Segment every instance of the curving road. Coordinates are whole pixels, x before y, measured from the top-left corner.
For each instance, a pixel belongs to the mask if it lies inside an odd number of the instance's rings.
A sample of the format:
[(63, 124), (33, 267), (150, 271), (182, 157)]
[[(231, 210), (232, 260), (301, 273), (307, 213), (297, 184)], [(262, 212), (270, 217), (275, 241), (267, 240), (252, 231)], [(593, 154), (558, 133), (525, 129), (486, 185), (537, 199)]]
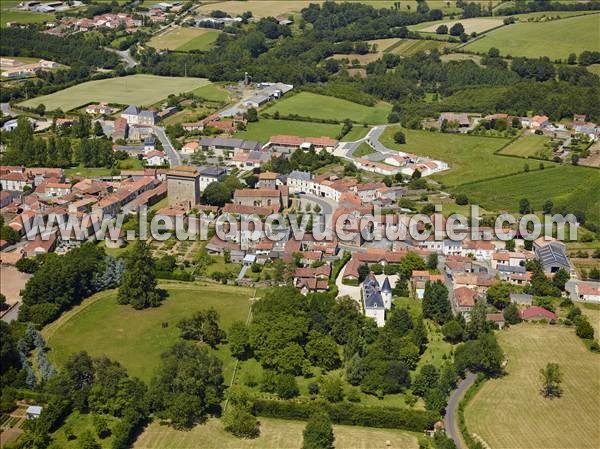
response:
[(119, 50), (109, 47), (103, 47), (107, 50), (117, 54), (125, 63), (127, 68), (132, 68), (139, 64), (138, 63), (131, 55), (129, 51), (129, 49), (123, 50)]
[(458, 406), (465, 393), (474, 383), (477, 377), (474, 373), (467, 373), (466, 378), (461, 381), (455, 390), (451, 393), (446, 410), (444, 422), (446, 433), (454, 442), (458, 449), (468, 449), (462, 438), (457, 417)]

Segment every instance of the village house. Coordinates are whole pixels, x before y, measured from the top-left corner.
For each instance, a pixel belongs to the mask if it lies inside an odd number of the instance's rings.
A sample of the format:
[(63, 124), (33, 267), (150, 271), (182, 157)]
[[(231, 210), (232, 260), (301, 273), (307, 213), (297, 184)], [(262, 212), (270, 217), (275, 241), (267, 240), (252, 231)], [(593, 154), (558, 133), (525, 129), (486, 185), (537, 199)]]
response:
[(273, 212), (279, 212), (283, 207), (287, 207), (288, 201), (288, 195), (287, 188), (283, 188), (277, 189), (238, 189), (234, 192), (234, 196), (232, 202), (236, 204), (248, 206), (269, 207), (271, 208)]
[(86, 105), (85, 111), (86, 113), (94, 115), (109, 115), (113, 113), (113, 108), (109, 106), (107, 102), (102, 102), (98, 104), (91, 104), (87, 106)]
[(598, 285), (584, 284), (578, 283), (576, 286), (576, 291), (577, 299), (583, 301), (596, 302), (600, 302), (600, 283), (595, 283)]
[(129, 125), (134, 125), (155, 126), (157, 117), (155, 111), (145, 110), (140, 110), (136, 105), (131, 105), (121, 112), (121, 117), (125, 119)]
[(308, 150), (313, 149), (318, 152), (324, 150), (332, 153), (339, 143), (337, 140), (327, 137), (302, 137), (290, 135), (275, 135), (270, 137), (269, 141), (265, 144), (264, 148), (269, 149), (284, 154), (288, 154), (298, 150), (308, 151)]
[(27, 177), (25, 173), (21, 172), (14, 171), (0, 174), (0, 183), (2, 190), (13, 191), (23, 191), (27, 189), (32, 187), (33, 182)]
[(224, 167), (212, 166), (208, 166), (204, 167), (198, 167), (199, 179), (199, 184), (200, 192), (203, 192), (209, 184), (220, 181), (227, 175), (227, 171)]
[(533, 321), (548, 320), (550, 321), (555, 320), (558, 318), (557, 314), (539, 306), (532, 306), (519, 312), (520, 318), (525, 321)]
[(423, 299), (424, 295), (425, 289), (427, 282), (438, 282), (444, 283), (445, 279), (444, 274), (430, 274), (429, 271), (422, 271), (416, 270), (412, 272), (411, 279), (411, 284), (414, 296), (419, 299)]
[(470, 288), (462, 286), (454, 289), (453, 291), (454, 307), (455, 311), (462, 314), (465, 320), (469, 321), (471, 312), (479, 296), (478, 292)]
[(228, 162), (228, 164), (236, 167), (241, 170), (250, 170), (259, 168), (268, 162), (271, 158), (271, 153), (267, 151), (257, 151), (253, 150), (249, 151), (241, 150), (235, 150), (233, 155)]
[(261, 188), (274, 189), (283, 184), (280, 179), (280, 174), (273, 172), (266, 171), (268, 172), (263, 172), (258, 175), (258, 181), (256, 187)]
[(530, 119), (529, 126), (530, 128), (535, 130), (540, 129), (540, 130), (550, 125), (550, 122), (548, 117), (544, 115), (535, 115)]
[(447, 124), (451, 124), (455, 123), (458, 128), (459, 132), (466, 132), (471, 125), (469, 117), (467, 113), (444, 112), (439, 115), (438, 121), (440, 128), (445, 121)]
[(168, 166), (169, 164), (168, 159), (165, 153), (161, 151), (153, 150), (155, 151), (150, 151), (143, 155), (143, 159), (146, 166)]

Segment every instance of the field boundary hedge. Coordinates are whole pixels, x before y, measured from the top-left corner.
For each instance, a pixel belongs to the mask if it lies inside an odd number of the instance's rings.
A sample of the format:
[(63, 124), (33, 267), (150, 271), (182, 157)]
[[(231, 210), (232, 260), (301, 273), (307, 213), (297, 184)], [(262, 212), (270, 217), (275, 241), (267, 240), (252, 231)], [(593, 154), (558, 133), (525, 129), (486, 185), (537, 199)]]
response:
[(434, 423), (440, 419), (439, 415), (434, 412), (386, 407), (362, 406), (344, 402), (335, 404), (321, 401), (291, 401), (260, 399), (254, 399), (254, 411), (256, 415), (281, 419), (299, 420), (306, 421), (317, 410), (326, 410), (334, 424), (370, 427), (400, 429), (418, 432), (433, 428)]
[(483, 446), (472, 437), (467, 428), (464, 414), (464, 410), (470, 401), (482, 387), (484, 385), (486, 378), (480, 375), (479, 375), (473, 385), (468, 389), (459, 403), (457, 412), (460, 431), (468, 449), (482, 449)]

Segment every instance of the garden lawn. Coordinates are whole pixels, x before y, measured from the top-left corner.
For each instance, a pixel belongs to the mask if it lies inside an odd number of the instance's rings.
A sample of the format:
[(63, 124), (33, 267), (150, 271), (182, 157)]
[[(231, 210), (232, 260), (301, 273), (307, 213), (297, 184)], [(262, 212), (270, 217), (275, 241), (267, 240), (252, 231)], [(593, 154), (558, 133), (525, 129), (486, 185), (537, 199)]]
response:
[[(66, 313), (55, 322), (44, 328), (43, 334), (50, 349), (49, 355), (53, 363), (59, 367), (63, 365), (69, 356), (76, 352), (85, 350), (93, 356), (106, 356), (121, 363), (128, 371), (130, 375), (139, 377), (146, 382), (150, 380), (160, 362), (160, 355), (179, 340), (179, 330), (176, 325), (181, 319), (189, 317), (196, 311), (215, 308), (220, 316), (219, 324), (224, 330), (228, 330), (234, 320), (246, 320), (249, 308), (249, 300), (253, 294), (251, 289), (208, 283), (203, 284), (168, 282), (160, 283), (171, 294), (160, 307), (143, 310), (135, 310), (130, 306), (117, 304), (115, 290), (102, 292), (87, 299), (79, 306)], [(224, 363), (224, 374), (226, 384), (230, 381), (234, 364), (227, 345), (221, 345), (215, 353)], [(168, 322), (168, 327), (162, 328), (162, 322)]]
[(63, 170), (66, 177), (72, 176), (74, 175), (86, 177), (93, 177), (110, 176), (112, 172), (112, 168), (98, 167), (85, 167), (80, 165), (75, 167), (70, 168)]
[[(508, 359), (507, 375), (498, 379), (488, 380), (464, 410), (468, 432), (478, 434), (492, 448), (542, 449), (549, 448), (596, 449), (600, 440), (600, 360), (600, 355), (592, 353), (576, 335), (573, 328), (546, 325), (520, 324), (498, 334), (498, 340)], [(562, 387), (564, 391), (562, 397), (555, 399), (544, 399), (540, 393), (541, 384), (538, 371), (549, 362), (559, 363), (563, 376)]]
[[(255, 439), (239, 439), (224, 431), (222, 423), (216, 419), (209, 419), (205, 424), (199, 425), (188, 431), (179, 431), (167, 426), (162, 426), (157, 422), (152, 423), (138, 438), (132, 448), (137, 449), (193, 449), (197, 448), (208, 449), (300, 449), (302, 445), (302, 433), (306, 424), (300, 421), (288, 421), (259, 417), (260, 425), (260, 436)], [(378, 448), (401, 449), (418, 449), (418, 434), (399, 430), (370, 428), (354, 426), (342, 426), (334, 425), (335, 443), (335, 449), (367, 449)]]
[(235, 134), (235, 137), (266, 143), (272, 135), (293, 135), (303, 137), (327, 137), (336, 138), (341, 130), (341, 125), (287, 120), (261, 119), (257, 122), (248, 123), (246, 131), (240, 131)]
[[(53, 444), (63, 449), (80, 449), (81, 446), (79, 438), (87, 431), (91, 431), (102, 449), (107, 449), (112, 447), (113, 439), (112, 435), (102, 439), (96, 437), (96, 431), (94, 425), (94, 414), (82, 414), (77, 411), (75, 411), (66, 418), (65, 423), (68, 427), (63, 426), (52, 434)], [(113, 431), (119, 420), (109, 415), (102, 415), (108, 420), (108, 427)], [(69, 440), (63, 429), (70, 428), (76, 438)]]
[(305, 117), (311, 117), (321, 119), (331, 119), (341, 121), (349, 119), (355, 122), (373, 124), (382, 124), (387, 122), (387, 117), (391, 110), (391, 105), (382, 102), (374, 107), (367, 106), (334, 97), (317, 94), (309, 92), (301, 92), (277, 102), (266, 110), (271, 114), (278, 112), (282, 115), (290, 115), (294, 114)]
[(524, 136), (515, 141), (501, 151), (500, 154), (527, 157), (543, 157), (550, 158), (552, 155), (552, 151), (546, 144), (551, 140), (548, 137), (539, 135), (533, 135), (529, 136)]
[(168, 77), (142, 74), (86, 82), (51, 94), (31, 99), (19, 104), (20, 106), (35, 107), (40, 104), (44, 104), (47, 110), (53, 110), (59, 108), (66, 111), (82, 106), (89, 103), (102, 101), (125, 105), (132, 104), (140, 106), (153, 104), (165, 98), (170, 94), (177, 94), (190, 91), (209, 84), (208, 80), (201, 78)]
[(492, 31), (465, 46), (463, 50), (479, 53), (485, 53), (492, 47), (498, 48), (503, 56), (523, 56), (533, 58), (544, 56), (554, 59), (566, 59), (570, 53), (580, 54), (584, 50), (598, 51), (598, 39), (591, 38), (600, 34), (600, 17), (597, 13), (580, 16), (545, 22), (518, 23)]
[(539, 211), (546, 200), (551, 199), (555, 206), (567, 206), (571, 211), (580, 210), (585, 212), (588, 220), (600, 220), (600, 171), (592, 168), (576, 167), (571, 165), (557, 166), (548, 167), (539, 171), (518, 174), (513, 176), (474, 183), (456, 188), (454, 193), (463, 193), (467, 195), (471, 203), (478, 204), (489, 210), (504, 210), (513, 211), (517, 210), (520, 198), (527, 198), (535, 210)]
[(513, 173), (517, 173), (523, 170), (524, 161), (515, 158), (497, 156), (493, 153), (508, 143), (510, 139), (473, 136), (458, 134), (448, 134), (437, 132), (403, 129), (406, 136), (406, 144), (400, 145), (396, 144), (393, 139), (394, 133), (399, 130), (399, 126), (390, 126), (383, 132), (380, 142), (389, 148), (441, 160), (449, 163), (449, 169), (433, 176), (433, 178), (449, 186), (454, 186), (466, 183)]

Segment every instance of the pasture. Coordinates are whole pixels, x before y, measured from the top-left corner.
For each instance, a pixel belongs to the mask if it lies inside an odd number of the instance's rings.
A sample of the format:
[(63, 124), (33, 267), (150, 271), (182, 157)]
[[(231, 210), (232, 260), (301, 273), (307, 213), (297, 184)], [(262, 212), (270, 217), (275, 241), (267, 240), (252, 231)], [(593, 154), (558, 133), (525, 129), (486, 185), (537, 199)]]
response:
[[(160, 307), (144, 310), (135, 310), (129, 306), (119, 305), (116, 301), (116, 291), (112, 290), (99, 293), (87, 299), (80, 305), (63, 315), (60, 319), (43, 329), (43, 334), (50, 349), (49, 355), (53, 363), (59, 367), (63, 365), (69, 356), (76, 352), (85, 350), (93, 356), (105, 355), (126, 367), (130, 375), (138, 377), (148, 383), (159, 363), (161, 354), (179, 340), (179, 329), (175, 326), (179, 320), (191, 316), (194, 312), (214, 307), (220, 315), (220, 327), (227, 330), (233, 321), (246, 319), (253, 290), (245, 288), (224, 286), (219, 284), (205, 284), (166, 282), (160, 285), (167, 289), (170, 295)], [(231, 379), (234, 362), (226, 345), (222, 345), (214, 352), (224, 363), (224, 375), (227, 383)], [(162, 327), (162, 322), (167, 322), (169, 327)]]
[[(504, 210), (513, 211), (518, 209), (518, 203), (521, 198), (528, 198), (534, 210), (540, 211), (544, 202), (550, 198), (556, 206), (567, 206), (571, 210), (580, 210), (585, 212), (588, 220), (600, 220), (600, 211), (598, 207), (600, 203), (600, 172), (596, 169), (568, 165), (560, 166), (550, 166), (546, 163), (546, 169), (527, 173), (522, 173), (507, 177), (478, 182), (454, 189), (454, 193), (465, 193), (469, 198), (471, 202), (477, 203), (489, 210)], [(518, 161), (518, 159), (498, 156), (500, 158)]]
[(208, 84), (203, 86), (192, 91), (194, 94), (199, 96), (208, 101), (225, 102), (229, 100), (230, 96), (226, 89), (219, 85), (213, 84)]
[(469, 182), (490, 178), (506, 174), (517, 173), (523, 170), (524, 161), (515, 158), (511, 158), (493, 155), (497, 151), (510, 140), (503, 138), (480, 137), (461, 134), (447, 134), (435, 132), (416, 130), (403, 130), (406, 135), (406, 144), (399, 145), (394, 142), (393, 135), (400, 128), (394, 125), (386, 128), (380, 140), (385, 147), (445, 161), (449, 164), (449, 169), (433, 176), (437, 180), (449, 186), (455, 186)]
[(391, 105), (382, 102), (375, 106), (371, 107), (329, 96), (326, 96), (309, 92), (301, 92), (297, 94), (276, 102), (267, 110), (271, 114), (278, 112), (282, 115), (287, 115), (296, 114), (300, 116), (322, 119), (331, 119), (341, 121), (345, 119), (349, 119), (355, 122), (373, 124), (387, 123), (387, 117), (391, 110)]
[[(190, 449), (194, 448), (211, 449), (300, 449), (302, 445), (302, 433), (306, 424), (300, 421), (288, 421), (259, 417), (260, 425), (260, 436), (255, 439), (239, 439), (224, 431), (221, 422), (216, 419), (209, 419), (205, 424), (199, 425), (188, 431), (178, 431), (155, 422), (148, 426), (133, 445), (133, 449)], [(336, 449), (368, 449), (375, 448), (406, 449), (417, 449), (419, 445), (417, 440), (418, 434), (398, 430), (334, 425), (335, 443)]]
[(237, 132), (234, 137), (266, 143), (272, 135), (294, 135), (302, 137), (322, 137), (322, 136), (334, 138), (341, 132), (341, 125), (285, 120), (278, 120), (261, 118), (258, 122), (248, 123), (246, 130)]
[(550, 142), (550, 138), (542, 135), (531, 135), (527, 136), (523, 136), (518, 139), (502, 150), (500, 154), (524, 157), (542, 157), (551, 158), (552, 154), (551, 148), (546, 145)]
[(142, 74), (138, 74), (129, 76), (105, 79), (86, 82), (51, 94), (30, 99), (19, 104), (28, 107), (35, 107), (40, 104), (44, 104), (47, 110), (52, 110), (60, 108), (64, 111), (68, 111), (89, 103), (102, 101), (120, 104), (151, 105), (165, 98), (170, 94), (177, 94), (190, 91), (209, 84), (208, 80), (201, 78), (168, 77)]
[(449, 29), (457, 23), (461, 23), (463, 25), (466, 34), (470, 34), (474, 32), (480, 34), (492, 29), (503, 25), (503, 18), (468, 18), (466, 19), (460, 19), (451, 21), (443, 20), (432, 22), (427, 22), (409, 27), (409, 29), (426, 33), (436, 33), (437, 28), (441, 25), (446, 25)]
[(544, 56), (554, 59), (566, 59), (570, 53), (578, 54), (585, 50), (598, 50), (597, 39), (590, 39), (590, 36), (598, 36), (600, 32), (600, 16), (596, 14), (591, 14), (545, 22), (538, 22), (518, 23), (491, 31), (482, 37), (467, 44), (463, 49), (475, 53), (485, 53), (492, 47), (498, 48), (503, 56), (523, 56), (533, 58)]
[(159, 50), (164, 50), (164, 49), (184, 52), (194, 50), (206, 51), (210, 49), (213, 42), (217, 39), (219, 32), (215, 30), (211, 30), (207, 29), (190, 27), (177, 27), (155, 36), (149, 41), (148, 45)]
[[(465, 419), (469, 432), (479, 435), (492, 448), (509, 448), (530, 449), (555, 448), (589, 449), (597, 448), (600, 440), (600, 401), (600, 356), (589, 351), (571, 328), (543, 325), (520, 324), (498, 334), (498, 340), (508, 359), (507, 375), (501, 378), (488, 380), (467, 406), (465, 410)], [(562, 397), (555, 399), (544, 399), (540, 393), (541, 384), (538, 371), (549, 362), (558, 362), (563, 373), (562, 387), (564, 391)]]

